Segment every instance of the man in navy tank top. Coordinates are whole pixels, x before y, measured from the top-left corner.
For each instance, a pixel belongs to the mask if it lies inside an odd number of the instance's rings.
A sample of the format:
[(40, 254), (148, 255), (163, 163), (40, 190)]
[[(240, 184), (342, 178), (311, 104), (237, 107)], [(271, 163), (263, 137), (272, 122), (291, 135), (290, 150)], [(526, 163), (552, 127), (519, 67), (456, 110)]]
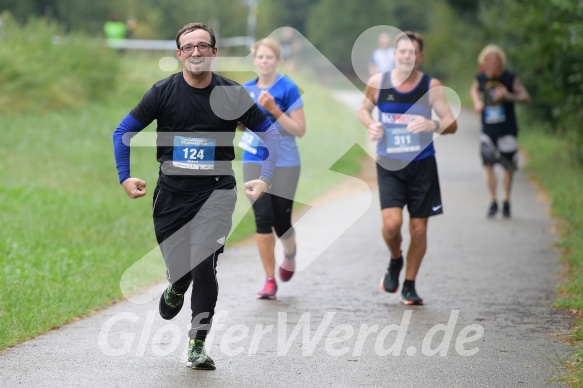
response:
[[(377, 172), (382, 218), (382, 234), (391, 256), (387, 270), (381, 280), (381, 290), (395, 294), (399, 288), (399, 276), (404, 263), (401, 247), (402, 241), (403, 208), (407, 206), (410, 217), (409, 225), (410, 243), (406, 255), (405, 275), (400, 297), (401, 303), (408, 305), (423, 305), (423, 299), (416, 293), (415, 280), (427, 248), (427, 226), (429, 217), (443, 213), (438, 175), (433, 144), (434, 135), (456, 133), (457, 123), (447, 102), (444, 90), (440, 81), (418, 70), (423, 58), (423, 41), (420, 35), (408, 31), (400, 34), (395, 38), (395, 70), (374, 75), (368, 80), (364, 99), (359, 112), (359, 119), (368, 130), (370, 139), (377, 142)], [(379, 111), (378, 120), (373, 117), (373, 111), (376, 106)], [(438, 116), (432, 120), (432, 110)]]

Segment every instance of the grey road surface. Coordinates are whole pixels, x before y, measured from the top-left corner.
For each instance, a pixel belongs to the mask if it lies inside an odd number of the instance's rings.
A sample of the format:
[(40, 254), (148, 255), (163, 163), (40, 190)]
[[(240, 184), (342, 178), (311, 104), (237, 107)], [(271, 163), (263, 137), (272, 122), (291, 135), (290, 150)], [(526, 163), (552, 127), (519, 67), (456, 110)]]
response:
[[(162, 321), (157, 312), (158, 297), (164, 285), (155, 286), (142, 296), (146, 303), (121, 302), (103, 311), (0, 353), (0, 387), (68, 387), (85, 386), (124, 387), (238, 386), (247, 387), (377, 386), (394, 387), (538, 387), (561, 386), (562, 361), (571, 349), (562, 341), (569, 326), (567, 316), (551, 307), (561, 267), (548, 206), (523, 171), (517, 173), (513, 196), (513, 216), (511, 220), (486, 219), (487, 198), (477, 151), (478, 119), (471, 113), (462, 112), (457, 135), (438, 137), (436, 147), (445, 213), (429, 221), (429, 248), (417, 280), (418, 293), (427, 301), (425, 306), (409, 307), (399, 304), (397, 295), (380, 292), (379, 283), (389, 257), (380, 235), (380, 214), (376, 189), (348, 191), (312, 208), (320, 222), (298, 224), (298, 258), (322, 251), (312, 263), (304, 262), (290, 283), (280, 283), (277, 301), (257, 301), (254, 294), (262, 287), (263, 273), (253, 244), (228, 247), (218, 262), (220, 293), (209, 351), (218, 366), (216, 371), (194, 371), (184, 366), (190, 313), (187, 307), (172, 321)], [(322, 250), (322, 239), (333, 225), (344, 225), (348, 218), (350, 225)], [(356, 107), (359, 98), (350, 93), (338, 97)], [(404, 248), (409, 243), (405, 232)], [(309, 212), (299, 219), (309, 219)]]

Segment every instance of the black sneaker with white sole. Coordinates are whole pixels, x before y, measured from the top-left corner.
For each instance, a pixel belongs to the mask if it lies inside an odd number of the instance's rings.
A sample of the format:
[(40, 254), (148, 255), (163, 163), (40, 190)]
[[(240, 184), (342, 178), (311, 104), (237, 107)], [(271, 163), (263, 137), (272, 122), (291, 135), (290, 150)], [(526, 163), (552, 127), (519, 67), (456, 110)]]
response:
[(403, 287), (400, 297), (400, 303), (407, 305), (424, 305), (423, 299), (418, 296), (416, 292), (414, 283), (406, 280)]
[(382, 290), (389, 293), (393, 293), (397, 292), (399, 285), (399, 275), (401, 270), (403, 266), (403, 258), (402, 256), (397, 259), (391, 259), (388, 267), (381, 281), (380, 286)]

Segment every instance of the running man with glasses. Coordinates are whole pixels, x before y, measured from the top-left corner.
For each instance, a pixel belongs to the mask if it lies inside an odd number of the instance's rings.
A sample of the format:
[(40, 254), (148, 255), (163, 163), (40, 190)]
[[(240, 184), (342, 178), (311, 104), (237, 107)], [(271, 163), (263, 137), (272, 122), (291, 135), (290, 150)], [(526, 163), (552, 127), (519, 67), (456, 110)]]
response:
[(118, 126), (113, 135), (115, 157), (120, 182), (130, 199), (146, 196), (146, 182), (130, 174), (130, 155), (129, 138), (157, 120), (157, 159), (160, 163), (159, 176), (153, 195), (153, 217), (155, 234), (165, 261), (169, 285), (161, 296), (159, 304), (160, 315), (165, 319), (173, 319), (182, 308), (185, 293), (192, 282), (191, 306), (192, 324), (189, 334), (188, 365), (194, 369), (215, 370), (215, 364), (206, 352), (204, 344), (212, 323), (218, 292), (216, 269), (218, 255), (223, 252), (225, 240), (230, 231), (236, 199), (236, 184), (231, 164), (234, 157), (233, 141), (238, 122), (243, 123), (264, 141), (269, 154), (261, 166), (261, 176), (244, 184), (245, 195), (255, 202), (269, 187), (277, 158), (281, 136), (266, 116), (253, 101), (242, 86), (210, 71), (211, 62), (217, 53), (216, 40), (213, 30), (209, 26), (199, 23), (189, 23), (178, 32), (176, 38), (176, 55), (183, 64), (183, 70), (154, 84)]

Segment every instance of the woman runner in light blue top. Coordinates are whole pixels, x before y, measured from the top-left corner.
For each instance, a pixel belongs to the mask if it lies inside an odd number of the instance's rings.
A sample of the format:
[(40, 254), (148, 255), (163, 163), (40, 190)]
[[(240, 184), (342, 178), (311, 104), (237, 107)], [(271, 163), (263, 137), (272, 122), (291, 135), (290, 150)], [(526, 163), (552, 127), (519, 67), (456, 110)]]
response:
[[(295, 138), (305, 135), (306, 127), (303, 105), (298, 88), (289, 78), (278, 73), (277, 68), (281, 60), (281, 50), (278, 43), (267, 38), (257, 42), (252, 50), (258, 77), (244, 84), (251, 97), (275, 125), (282, 136), (282, 140), (270, 190), (253, 204), (256, 224), (256, 241), (259, 253), (266, 275), (266, 282), (264, 288), (256, 294), (259, 299), (275, 299), (277, 284), (275, 280), (275, 236), (281, 239), (284, 251), (284, 258), (279, 270), (279, 276), (282, 281), (289, 281), (295, 270), (296, 242), (294, 229), (291, 223), (292, 206), (300, 172), (300, 159)], [(239, 144), (245, 151), (243, 155), (243, 176), (260, 178), (262, 161), (267, 157), (261, 140), (247, 129)]]

